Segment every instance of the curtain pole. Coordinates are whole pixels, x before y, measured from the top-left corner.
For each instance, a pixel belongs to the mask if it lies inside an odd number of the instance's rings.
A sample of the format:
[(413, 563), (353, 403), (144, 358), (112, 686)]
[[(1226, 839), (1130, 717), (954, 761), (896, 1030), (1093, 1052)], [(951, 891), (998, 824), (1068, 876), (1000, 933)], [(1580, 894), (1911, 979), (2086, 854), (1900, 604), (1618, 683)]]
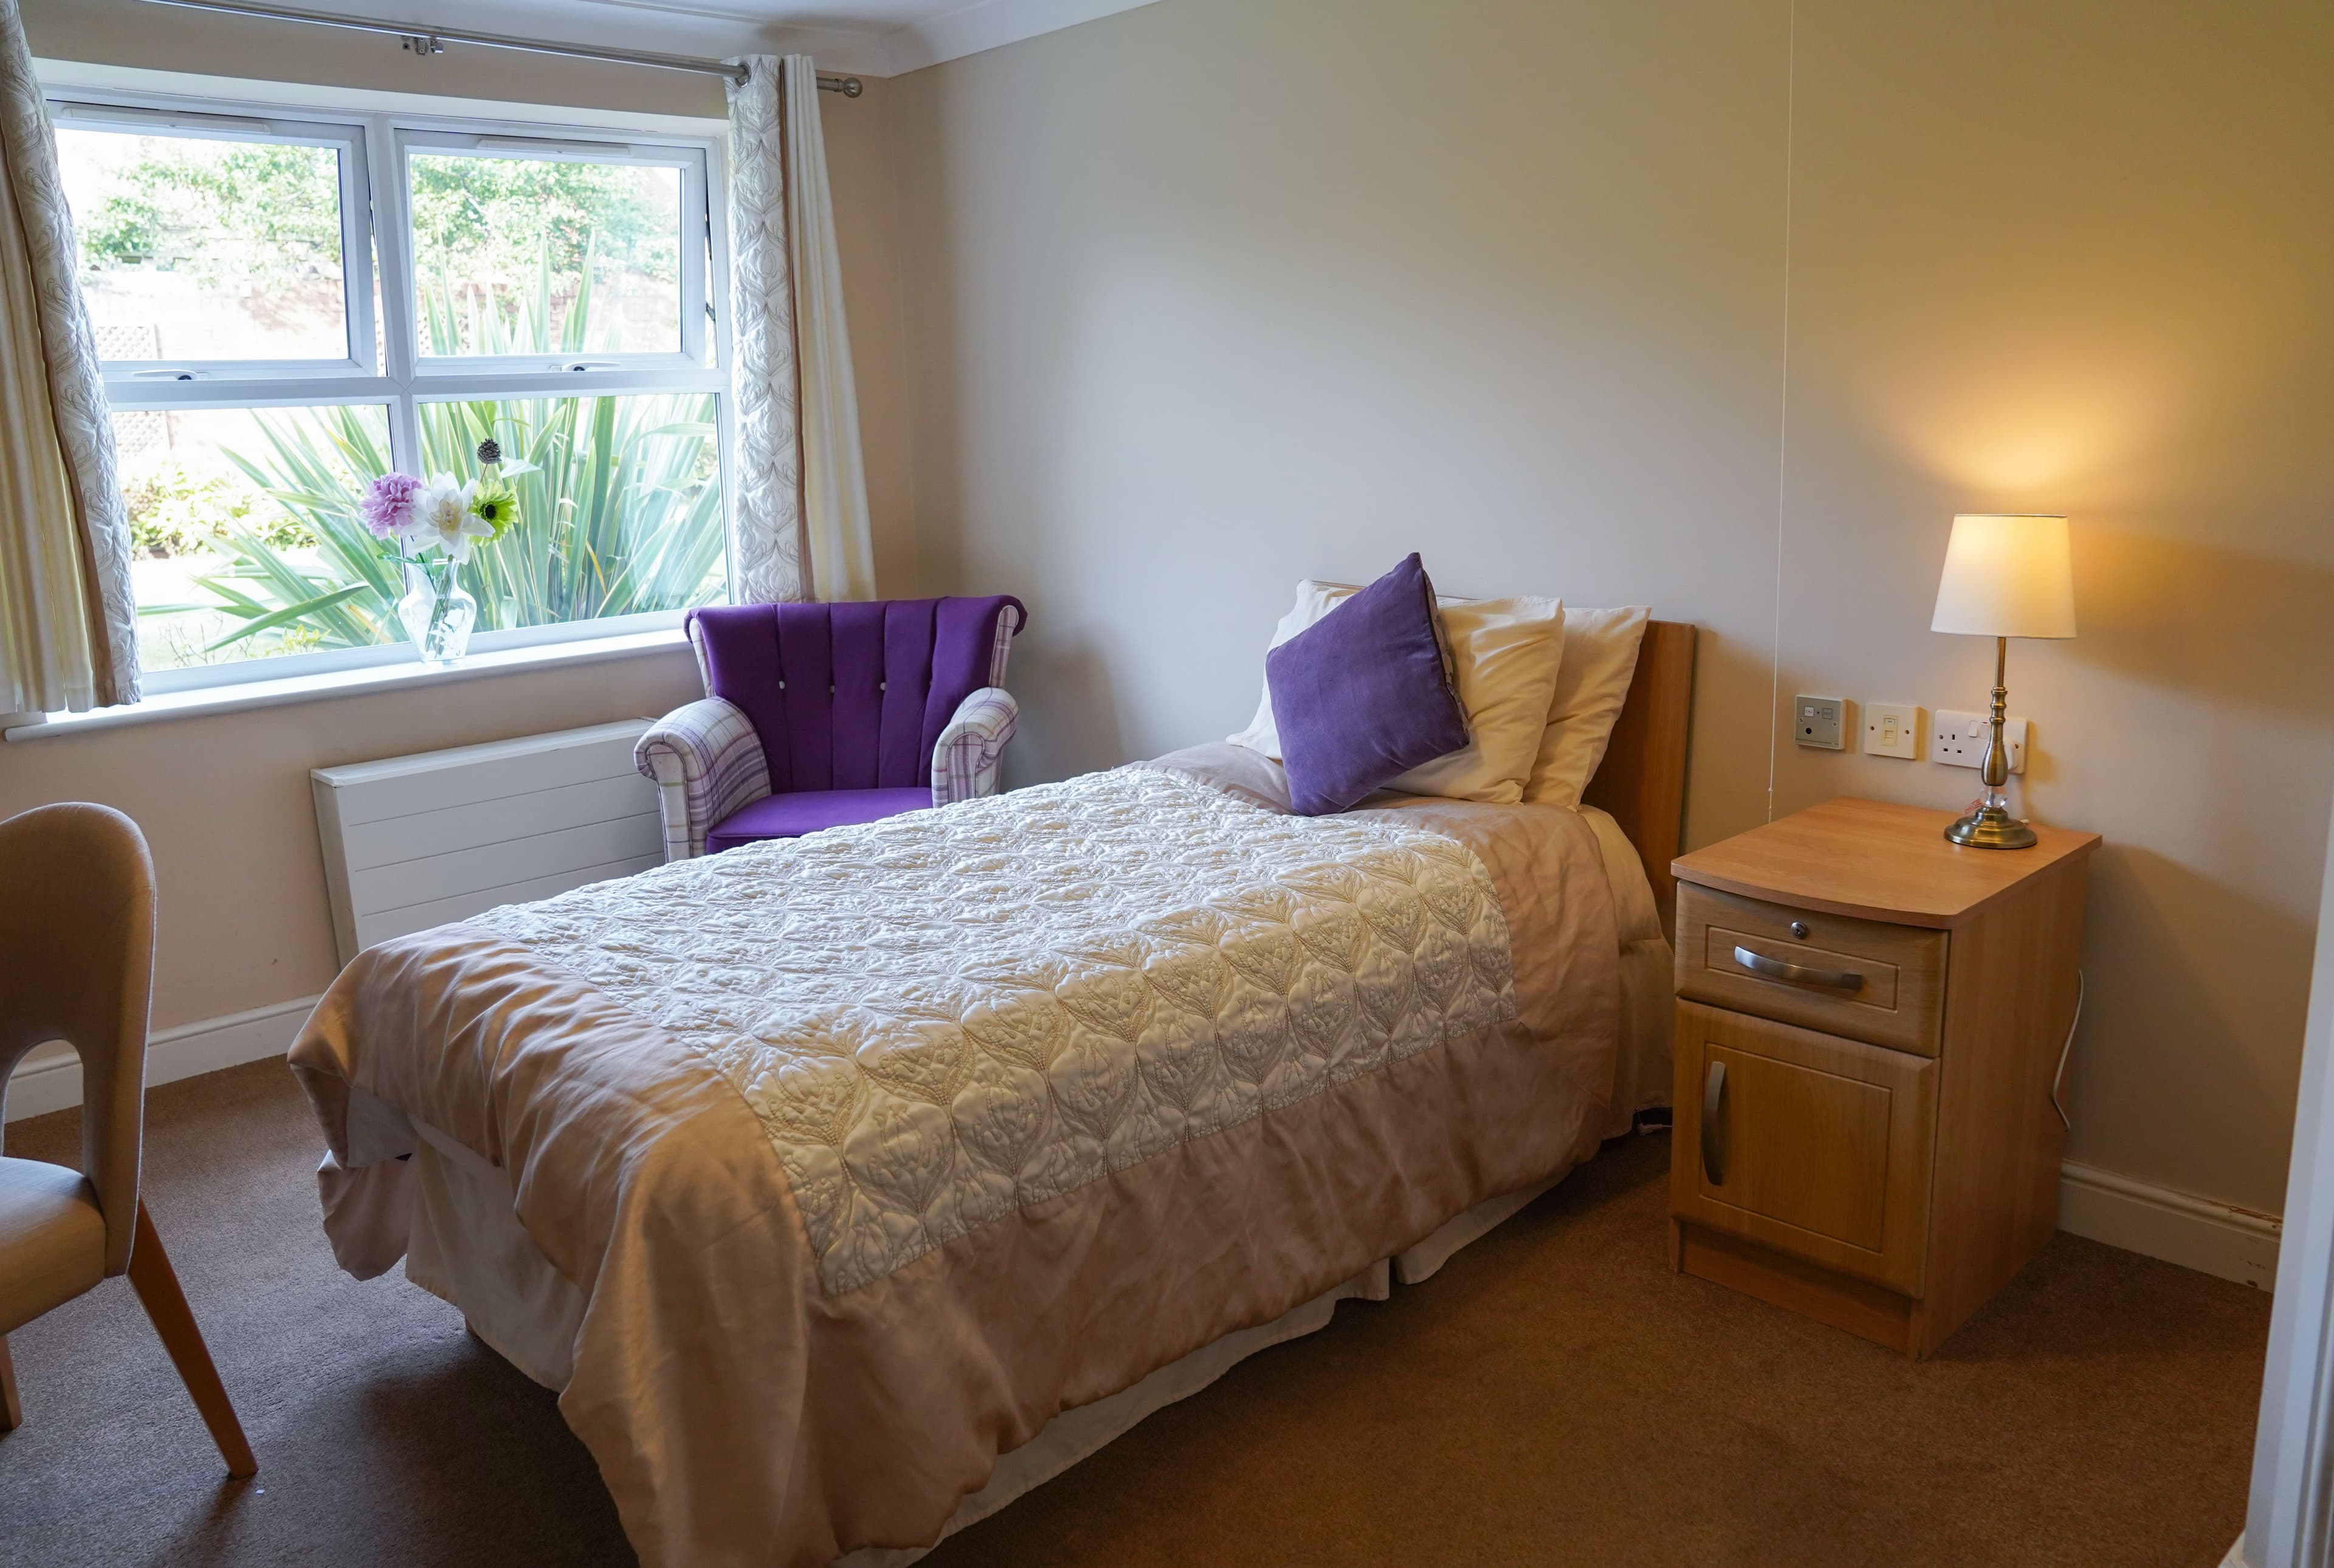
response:
[[(442, 53), (446, 43), (452, 43), (719, 76), (738, 84), (746, 80), (746, 68), (717, 60), (552, 42), (254, 5), (234, 0), (146, 0), (149, 4), (266, 20), (304, 24), (397, 37), (408, 51), (422, 56)], [(857, 76), (820, 73), (818, 89), (854, 99), (862, 95), (864, 85)]]

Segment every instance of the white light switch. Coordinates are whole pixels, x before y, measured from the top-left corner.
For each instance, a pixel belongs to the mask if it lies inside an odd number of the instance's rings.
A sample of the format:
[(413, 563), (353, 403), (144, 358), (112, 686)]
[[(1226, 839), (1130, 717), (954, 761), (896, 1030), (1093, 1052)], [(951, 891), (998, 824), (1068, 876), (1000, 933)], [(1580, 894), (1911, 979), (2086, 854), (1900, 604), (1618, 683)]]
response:
[(1864, 750), (1868, 754), (1910, 760), (1917, 758), (1921, 708), (1915, 705), (1875, 703), (1864, 706)]

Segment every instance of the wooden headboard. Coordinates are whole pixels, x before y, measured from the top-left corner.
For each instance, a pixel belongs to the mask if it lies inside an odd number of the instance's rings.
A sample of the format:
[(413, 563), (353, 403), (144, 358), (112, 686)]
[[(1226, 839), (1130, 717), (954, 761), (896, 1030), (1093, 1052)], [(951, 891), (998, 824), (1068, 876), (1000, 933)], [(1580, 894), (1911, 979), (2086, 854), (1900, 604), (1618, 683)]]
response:
[(1681, 853), (1688, 746), (1697, 634), (1693, 624), (1654, 620), (1646, 628), (1630, 689), (1598, 770), (1584, 793), (1584, 801), (1612, 814), (1641, 856), (1666, 929), (1673, 930), (1674, 880), (1670, 864)]

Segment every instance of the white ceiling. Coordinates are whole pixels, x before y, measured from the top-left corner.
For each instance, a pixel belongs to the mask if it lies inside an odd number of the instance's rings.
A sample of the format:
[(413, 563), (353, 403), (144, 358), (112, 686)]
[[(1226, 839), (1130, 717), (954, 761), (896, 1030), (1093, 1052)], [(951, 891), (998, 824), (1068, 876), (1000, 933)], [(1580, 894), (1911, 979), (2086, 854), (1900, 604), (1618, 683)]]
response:
[(637, 47), (664, 53), (718, 55), (767, 52), (808, 52), (823, 68), (886, 76), (944, 62), (1146, 5), (1154, 0), (301, 0), (301, 8), (389, 21), (543, 38), (549, 41)]

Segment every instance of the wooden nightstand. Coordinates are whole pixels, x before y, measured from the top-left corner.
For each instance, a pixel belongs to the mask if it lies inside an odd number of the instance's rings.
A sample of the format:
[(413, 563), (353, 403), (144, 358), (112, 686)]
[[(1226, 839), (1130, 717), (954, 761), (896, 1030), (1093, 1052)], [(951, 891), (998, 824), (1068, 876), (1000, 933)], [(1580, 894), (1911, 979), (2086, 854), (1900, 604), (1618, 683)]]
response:
[(2038, 847), (2013, 851), (1957, 847), (1941, 837), (1952, 813), (1843, 797), (1677, 859), (1677, 1011), (1671, 1248), (1674, 1266), (1923, 1358), (1934, 1351), (2042, 1246), (2054, 1231), (2064, 1130), (2051, 1102), (2052, 1080), (2076, 1009), (2088, 866), (2098, 835), (2042, 827)]

